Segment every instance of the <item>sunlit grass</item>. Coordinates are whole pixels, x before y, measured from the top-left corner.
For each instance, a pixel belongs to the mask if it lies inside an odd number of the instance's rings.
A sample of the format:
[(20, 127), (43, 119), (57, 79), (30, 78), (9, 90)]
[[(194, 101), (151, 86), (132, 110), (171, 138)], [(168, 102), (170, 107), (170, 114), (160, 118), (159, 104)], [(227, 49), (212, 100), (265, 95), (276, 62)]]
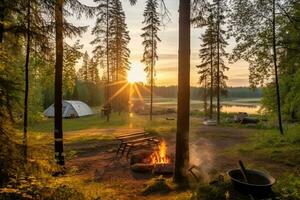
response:
[(257, 130), (257, 132), (249, 137), (247, 143), (238, 145), (228, 150), (227, 153), (231, 155), (235, 154), (245, 156), (254, 156), (253, 152), (255, 152), (255, 157), (262, 159), (272, 160), (272, 161), (276, 162), (292, 167), (298, 166), (300, 163), (300, 134), (299, 136), (300, 129), (300, 125), (286, 125), (285, 135), (281, 135), (277, 129), (261, 130)]

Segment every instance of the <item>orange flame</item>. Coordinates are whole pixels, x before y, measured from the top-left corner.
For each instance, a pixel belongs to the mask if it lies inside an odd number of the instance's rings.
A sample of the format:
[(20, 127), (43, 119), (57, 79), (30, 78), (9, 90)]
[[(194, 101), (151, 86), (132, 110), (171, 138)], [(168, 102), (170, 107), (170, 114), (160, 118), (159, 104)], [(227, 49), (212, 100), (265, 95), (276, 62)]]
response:
[(154, 151), (150, 156), (150, 163), (153, 164), (165, 164), (170, 163), (170, 159), (167, 156), (167, 145), (165, 141), (161, 141), (159, 145), (158, 150)]

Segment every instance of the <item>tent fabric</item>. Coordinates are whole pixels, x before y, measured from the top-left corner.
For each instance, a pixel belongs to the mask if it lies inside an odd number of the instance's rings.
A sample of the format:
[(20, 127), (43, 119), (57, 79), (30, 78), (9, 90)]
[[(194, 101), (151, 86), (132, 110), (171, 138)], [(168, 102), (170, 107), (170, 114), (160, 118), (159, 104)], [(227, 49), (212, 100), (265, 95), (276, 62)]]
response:
[[(75, 117), (79, 117), (83, 116), (92, 115), (93, 113), (93, 112), (89, 106), (83, 102), (79, 101), (78, 101), (64, 100), (66, 101), (62, 101), (62, 117), (66, 118)], [(47, 108), (44, 112), (44, 115), (47, 117), (54, 117), (54, 104), (53, 104)]]

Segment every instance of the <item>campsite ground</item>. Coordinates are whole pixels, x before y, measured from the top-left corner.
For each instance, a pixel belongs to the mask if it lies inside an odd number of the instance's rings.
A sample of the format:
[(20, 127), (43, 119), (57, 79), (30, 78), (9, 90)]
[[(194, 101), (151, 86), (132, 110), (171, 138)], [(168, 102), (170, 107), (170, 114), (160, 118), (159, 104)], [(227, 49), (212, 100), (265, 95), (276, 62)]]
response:
[[(193, 190), (182, 192), (174, 192), (164, 195), (157, 195), (143, 196), (141, 192), (145, 186), (150, 177), (138, 175), (130, 171), (128, 162), (125, 158), (119, 159), (115, 159), (115, 152), (117, 144), (113, 136), (139, 129), (144, 129), (156, 135), (160, 138), (166, 140), (169, 154), (174, 153), (176, 122), (175, 120), (166, 120), (166, 115), (157, 115), (151, 123), (148, 119), (148, 116), (140, 115), (130, 115), (124, 113), (120, 115), (114, 114), (111, 118), (111, 122), (107, 123), (103, 117), (97, 115), (75, 119), (64, 119), (65, 137), (64, 135), (66, 158), (66, 165), (69, 172), (55, 181), (48, 177), (49, 182), (53, 184), (64, 184), (74, 188), (82, 193), (89, 199), (95, 199), (101, 196), (101, 200), (114, 199), (189, 199)], [(294, 146), (284, 146), (285, 141), (282, 141), (283, 145), (276, 146), (278, 140), (276, 136), (270, 137), (266, 134), (278, 134), (273, 130), (268, 130), (269, 133), (264, 133), (257, 126), (252, 128), (226, 124), (216, 127), (211, 127), (203, 126), (201, 117), (195, 116), (191, 117), (190, 133), (191, 163), (200, 166), (202, 170), (200, 174), (205, 181), (209, 181), (219, 174), (224, 174), (228, 169), (237, 167), (237, 161), (242, 158), (248, 167), (253, 167), (267, 171), (277, 178), (279, 178), (287, 173), (299, 174), (299, 149), (296, 142)], [(53, 135), (52, 133), (53, 121), (50, 119), (31, 127), (29, 141), (33, 159), (43, 162), (53, 158)], [(295, 137), (287, 135), (289, 139)], [(176, 117), (170, 115), (167, 117)], [(271, 143), (273, 145), (264, 145)]]

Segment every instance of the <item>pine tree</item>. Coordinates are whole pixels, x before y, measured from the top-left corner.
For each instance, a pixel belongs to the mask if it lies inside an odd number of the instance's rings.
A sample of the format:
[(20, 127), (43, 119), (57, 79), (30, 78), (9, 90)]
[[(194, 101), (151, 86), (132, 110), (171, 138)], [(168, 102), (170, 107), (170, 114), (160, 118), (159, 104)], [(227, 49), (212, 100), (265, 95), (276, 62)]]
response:
[(229, 68), (225, 66), (225, 64), (223, 58), (227, 56), (225, 49), (228, 44), (225, 39), (224, 36), (225, 32), (222, 27), (226, 23), (225, 20), (225, 15), (224, 15), (226, 8), (225, 1), (221, 0), (214, 0), (216, 13), (216, 18), (217, 16), (216, 22), (216, 26), (217, 26), (216, 30), (217, 34), (216, 38), (217, 52), (217, 64), (216, 83), (217, 103), (217, 122), (219, 125), (220, 121), (220, 111), (221, 107), (220, 102), (220, 97), (222, 93), (222, 88), (223, 90), (226, 86), (226, 81), (229, 77), (225, 76), (224, 71), (228, 70)]
[(99, 79), (98, 63), (96, 62), (94, 58), (92, 58), (89, 60), (88, 69), (88, 77), (90, 78), (88, 78), (91, 83), (95, 84), (99, 82), (100, 78)]
[[(54, 130), (55, 144), (55, 156), (56, 160), (59, 165), (64, 165), (63, 141), (62, 115), (62, 84), (63, 62), (63, 52), (64, 48), (63, 43), (64, 45), (63, 38), (63, 32), (74, 29), (71, 33), (78, 34), (84, 30), (79, 28), (75, 29), (70, 23), (68, 26), (64, 27), (64, 22), (63, 9), (64, 5), (69, 7), (79, 18), (84, 12), (88, 16), (92, 16), (92, 9), (89, 7), (82, 4), (77, 0), (56, 0), (54, 3), (55, 25), (55, 35), (56, 53), (55, 58), (56, 56), (55, 65), (55, 100), (54, 104), (55, 108)], [(50, 4), (50, 9), (53, 9), (53, 5)]]
[(29, 84), (29, 64), (30, 60), (31, 36), (30, 32), (31, 24), (31, 7), (30, 0), (27, 0), (27, 13), (26, 17), (27, 21), (26, 42), (26, 50), (25, 67), (25, 86), (24, 105), (23, 125), (23, 136), (24, 156), (26, 162), (27, 160), (27, 136), (28, 116), (28, 104)]
[(124, 106), (128, 107), (127, 104), (128, 100), (123, 98), (127, 97), (124, 92), (119, 93), (125, 87), (126, 81), (126, 73), (129, 68), (129, 57), (130, 51), (127, 47), (130, 40), (129, 34), (125, 20), (125, 14), (123, 10), (122, 5), (120, 0), (113, 0), (113, 17), (111, 31), (112, 36), (113, 34), (112, 47), (113, 53), (112, 58), (116, 58), (114, 60), (115, 62), (111, 64), (112, 66), (112, 73), (113, 79), (112, 79), (114, 87), (113, 88), (114, 94), (120, 94), (116, 95), (115, 99), (111, 99), (113, 106), (116, 111), (120, 112), (125, 109)]
[(177, 122), (176, 145), (176, 156), (175, 160), (174, 181), (179, 184), (183, 185), (187, 183), (187, 179), (186, 174), (189, 164), (189, 123), (190, 101), (190, 18), (191, 14), (190, 11), (191, 5), (190, 0), (180, 0), (179, 9), (179, 38), (178, 77), (178, 101)]
[[(196, 66), (199, 70), (198, 72), (200, 76), (199, 79), (199, 84), (204, 86), (206, 88), (207, 85), (209, 85), (210, 91), (209, 90), (210, 102), (209, 116), (211, 120), (213, 116), (213, 99), (215, 91), (215, 82), (216, 64), (215, 60), (216, 56), (216, 24), (214, 20), (213, 15), (211, 12), (207, 20), (205, 33), (201, 36), (202, 43), (201, 48), (199, 52), (199, 58), (201, 59), (202, 63), (202, 64)], [(206, 93), (205, 91), (205, 99), (206, 97), (207, 91)]]
[(213, 115), (213, 97), (216, 96), (217, 98), (217, 120), (219, 124), (220, 118), (220, 96), (226, 93), (225, 89), (226, 87), (226, 80), (229, 78), (223, 73), (229, 68), (225, 66), (223, 58), (228, 56), (224, 48), (228, 45), (224, 37), (225, 33), (222, 27), (225, 23), (224, 12), (226, 8), (225, 3), (219, 0), (215, 0), (212, 4), (208, 4), (206, 12), (209, 14), (206, 20), (205, 18), (206, 23), (200, 25), (201, 27), (206, 26), (206, 30), (201, 38), (203, 42), (200, 49), (199, 56), (202, 62), (203, 63), (197, 66), (199, 75), (199, 83), (206, 87), (206, 83), (210, 85), (210, 110), (209, 115), (211, 119)]
[(63, 147), (63, 139), (62, 116), (62, 83), (63, 61), (63, 0), (56, 0), (55, 5), (55, 27), (56, 33), (55, 37), (56, 45), (56, 50), (55, 73), (55, 100), (54, 104), (55, 110), (55, 127), (54, 131), (55, 139), (55, 156), (56, 160), (59, 165), (64, 165), (65, 161), (64, 162)]
[[(116, 110), (120, 111), (121, 107), (120, 96), (122, 95), (113, 95), (115, 99), (111, 99), (110, 92), (116, 93), (122, 88), (124, 83), (126, 79), (126, 72), (129, 67), (129, 62), (128, 60), (130, 51), (127, 47), (130, 39), (129, 34), (127, 30), (127, 26), (125, 22), (125, 14), (123, 10), (122, 5), (120, 0), (109, 1), (99, 0), (98, 3), (98, 11), (96, 24), (92, 32), (95, 36), (95, 39), (90, 43), (96, 46), (93, 51), (95, 59), (104, 66), (106, 67), (107, 76), (106, 77), (107, 84), (106, 85), (106, 104), (108, 105), (113, 104)], [(107, 120), (109, 120), (109, 115), (107, 115)]]
[(151, 97), (150, 102), (150, 120), (152, 120), (153, 104), (153, 94), (154, 80), (155, 68), (154, 70), (156, 60), (158, 60), (157, 49), (157, 43), (161, 41), (159, 37), (158, 38), (158, 34), (160, 23), (160, 22), (157, 10), (158, 6), (158, 4), (157, 0), (147, 0), (146, 5), (146, 7), (143, 16), (144, 14), (144, 19), (143, 24), (147, 25), (141, 29), (145, 32), (141, 35), (144, 39), (144, 40), (142, 44), (144, 45), (144, 52), (142, 62), (144, 62), (146, 66), (145, 70), (147, 73), (150, 85), (150, 93)]
[(66, 45), (65, 44), (64, 52), (64, 56), (63, 75), (63, 96), (66, 97), (70, 97), (75, 92), (73, 91), (76, 83), (77, 78), (76, 71), (75, 67), (78, 62), (78, 60), (82, 57), (82, 53), (79, 51), (82, 49), (83, 45), (80, 44), (78, 39), (72, 46)]
[[(97, 10), (96, 17), (97, 15), (96, 23), (92, 31), (92, 34), (95, 35), (95, 39), (90, 43), (95, 46), (93, 52), (95, 59), (103, 65), (106, 69), (106, 75), (105, 104), (107, 108), (111, 106), (109, 106), (110, 92), (110, 85), (111, 75), (110, 73), (111, 69), (110, 65), (111, 59), (111, 46), (112, 35), (110, 34), (110, 30), (112, 22), (112, 15), (113, 17), (112, 8), (112, 1), (106, 0), (96, 0), (97, 6)], [(109, 121), (109, 112), (107, 112), (107, 121)]]
[(89, 59), (90, 59), (88, 54), (87, 51), (86, 51), (83, 56), (83, 60), (82, 65), (78, 72), (79, 79), (83, 80), (83, 81), (87, 82), (89, 78), (88, 75), (89, 72), (88, 71), (89, 65), (88, 67), (89, 63)]

